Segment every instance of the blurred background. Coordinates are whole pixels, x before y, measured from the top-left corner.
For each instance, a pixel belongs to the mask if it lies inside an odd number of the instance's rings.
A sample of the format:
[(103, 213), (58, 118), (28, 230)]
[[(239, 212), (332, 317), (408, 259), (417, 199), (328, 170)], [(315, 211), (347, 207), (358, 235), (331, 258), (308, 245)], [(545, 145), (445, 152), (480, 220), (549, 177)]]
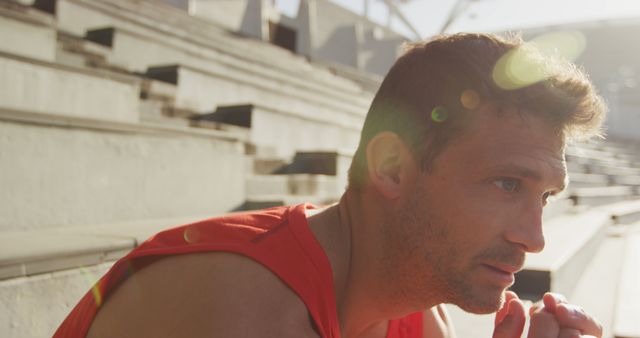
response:
[[(640, 97), (637, 93), (640, 67), (640, 3), (636, 0), (529, 1), (525, 0), (63, 0), (0, 0), (0, 337), (50, 337), (68, 312), (113, 262), (162, 229), (230, 212), (305, 202), (321, 204), (336, 202), (345, 188), (347, 171), (365, 114), (379, 84), (405, 43), (454, 32), (519, 32), (546, 53), (574, 61), (586, 70), (611, 109), (606, 122), (607, 138), (571, 145), (566, 153), (571, 182), (568, 190), (547, 206), (544, 217), (547, 246), (543, 253), (529, 256), (525, 269), (518, 274), (513, 289), (522, 297), (536, 302), (545, 291), (561, 292), (601, 320), (607, 337), (640, 337)], [(491, 337), (493, 317), (468, 314), (450, 306), (460, 337)]]

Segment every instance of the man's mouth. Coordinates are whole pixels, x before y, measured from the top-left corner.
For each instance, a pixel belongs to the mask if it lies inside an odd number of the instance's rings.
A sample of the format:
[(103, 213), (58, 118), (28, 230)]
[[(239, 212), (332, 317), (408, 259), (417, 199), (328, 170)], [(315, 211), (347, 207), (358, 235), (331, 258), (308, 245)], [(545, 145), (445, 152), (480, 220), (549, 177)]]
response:
[(510, 274), (514, 274), (518, 272), (522, 269), (522, 265), (514, 265), (498, 262), (492, 262), (490, 263), (485, 263), (485, 265), (498, 271)]
[(507, 287), (513, 284), (515, 280), (514, 274), (521, 270), (521, 266), (516, 266), (508, 264), (497, 262), (493, 262), (489, 263), (484, 263), (481, 265), (487, 273), (491, 279), (499, 284), (504, 287)]

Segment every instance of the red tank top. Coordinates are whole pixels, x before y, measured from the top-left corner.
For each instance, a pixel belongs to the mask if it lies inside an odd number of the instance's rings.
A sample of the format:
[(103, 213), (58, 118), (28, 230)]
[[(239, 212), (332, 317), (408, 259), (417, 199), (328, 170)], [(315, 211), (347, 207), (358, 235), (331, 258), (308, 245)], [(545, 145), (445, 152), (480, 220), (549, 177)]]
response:
[[(160, 258), (171, 255), (213, 251), (225, 251), (244, 255), (263, 265), (276, 275), (299, 296), (306, 306), (316, 325), (319, 335), (324, 338), (339, 338), (340, 334), (335, 301), (332, 272), (329, 261), (319, 243), (310, 230), (306, 219), (305, 210), (315, 208), (307, 203), (288, 207), (279, 207), (253, 212), (232, 214), (170, 229), (159, 233), (145, 242), (118, 261), (111, 268), (84, 296), (63, 322), (54, 335), (54, 338), (69, 337), (85, 337), (99, 307), (117, 286), (133, 273)], [(389, 322), (387, 338), (422, 338), (422, 312)]]

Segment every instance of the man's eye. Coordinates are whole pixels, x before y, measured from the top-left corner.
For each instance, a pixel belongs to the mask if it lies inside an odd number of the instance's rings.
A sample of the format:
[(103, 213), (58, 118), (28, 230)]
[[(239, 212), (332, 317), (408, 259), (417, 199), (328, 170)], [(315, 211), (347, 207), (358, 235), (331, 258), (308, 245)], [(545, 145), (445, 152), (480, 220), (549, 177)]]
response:
[(519, 180), (515, 179), (505, 178), (501, 178), (494, 181), (492, 182), (501, 189), (507, 192), (514, 192), (518, 190), (519, 186)]

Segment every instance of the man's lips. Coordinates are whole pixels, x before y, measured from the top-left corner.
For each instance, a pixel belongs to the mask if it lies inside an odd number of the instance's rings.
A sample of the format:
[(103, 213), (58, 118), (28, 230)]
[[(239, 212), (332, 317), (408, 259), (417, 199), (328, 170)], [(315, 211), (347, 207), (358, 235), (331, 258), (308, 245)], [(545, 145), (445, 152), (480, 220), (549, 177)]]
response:
[(482, 265), (485, 271), (492, 280), (497, 283), (503, 287), (507, 287), (511, 285), (515, 282), (515, 273), (522, 269), (520, 267), (508, 264), (496, 262), (492, 262), (490, 263), (483, 263)]
[(499, 271), (510, 274), (514, 274), (518, 272), (522, 269), (522, 265), (516, 266), (499, 262), (491, 262), (489, 263), (484, 263), (484, 265)]

